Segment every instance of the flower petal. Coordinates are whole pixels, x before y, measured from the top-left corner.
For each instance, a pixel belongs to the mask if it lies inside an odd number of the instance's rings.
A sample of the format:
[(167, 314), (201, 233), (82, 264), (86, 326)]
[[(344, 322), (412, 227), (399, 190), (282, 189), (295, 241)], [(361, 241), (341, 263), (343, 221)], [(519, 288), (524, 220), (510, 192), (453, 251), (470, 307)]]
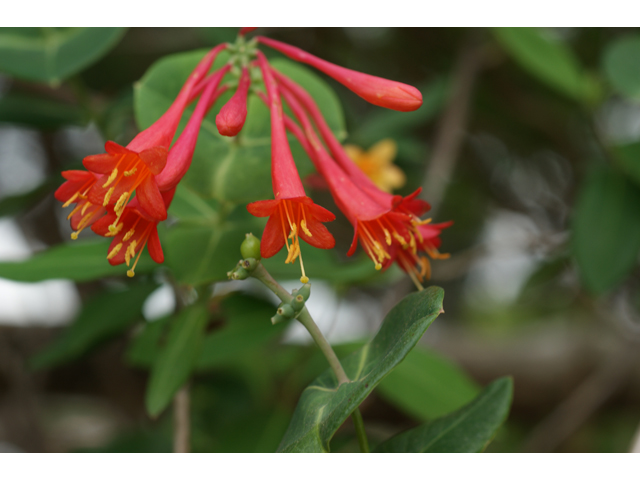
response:
[(157, 263), (164, 263), (164, 256), (163, 252), (158, 235), (157, 229), (154, 225), (151, 230), (147, 243), (147, 248), (152, 259)]
[[(261, 241), (261, 255), (263, 258), (267, 258), (271, 257), (280, 251), (285, 244), (285, 235), (282, 229), (282, 221), (278, 212), (270, 217), (265, 228)], [(289, 234), (289, 228), (287, 224), (287, 229), (286, 234)]]
[(280, 200), (261, 200), (248, 204), (247, 207), (248, 212), (257, 217), (264, 217), (271, 216), (278, 206)]
[(136, 189), (136, 197), (140, 203), (141, 208), (145, 210), (145, 212), (155, 220), (162, 221), (167, 218), (167, 211), (161, 194), (153, 176), (148, 176), (143, 181)]
[(300, 238), (312, 246), (323, 249), (330, 249), (335, 247), (335, 239), (325, 226), (321, 223), (317, 221), (312, 221), (307, 224), (307, 227), (312, 234), (310, 238), (302, 229), (299, 233)]
[(165, 166), (167, 161), (168, 151), (165, 147), (161, 146), (157, 146), (140, 152), (139, 155), (140, 159), (144, 162), (153, 175), (157, 175), (161, 173)]

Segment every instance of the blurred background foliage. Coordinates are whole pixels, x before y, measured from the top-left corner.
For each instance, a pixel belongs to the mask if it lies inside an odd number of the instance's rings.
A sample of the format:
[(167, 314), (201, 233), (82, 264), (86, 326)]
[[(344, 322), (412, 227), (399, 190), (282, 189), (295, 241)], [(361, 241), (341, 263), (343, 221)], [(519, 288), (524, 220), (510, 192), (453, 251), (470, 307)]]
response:
[[(373, 446), (393, 434), (448, 413), (471, 401), (485, 384), (502, 375), (513, 375), (515, 387), (513, 410), (488, 451), (618, 452), (631, 450), (640, 420), (640, 375), (637, 343), (640, 338), (640, 268), (640, 30), (619, 28), (508, 29), (440, 29), (346, 28), (338, 29), (262, 29), (262, 34), (287, 42), (343, 66), (415, 85), (423, 92), (424, 106), (412, 113), (398, 113), (370, 106), (331, 79), (280, 58), (275, 64), (311, 90), (338, 136), (366, 150), (384, 138), (397, 143), (396, 161), (408, 178), (401, 195), (422, 186), (436, 222), (455, 220), (441, 237), (450, 260), (434, 262), (432, 283), (446, 289), (445, 310), (419, 344), (360, 407)], [(0, 451), (171, 451), (171, 397), (184, 381), (190, 378), (193, 451), (275, 451), (287, 427), (302, 389), (326, 368), (325, 360), (295, 325), (269, 323), (275, 304), (257, 283), (223, 281), (239, 257), (239, 245), (246, 231), (261, 232), (264, 223), (248, 215), (243, 204), (270, 195), (268, 112), (254, 97), (239, 145), (226, 143), (214, 132), (215, 107), (201, 133), (192, 171), (180, 187), (170, 211), (171, 221), (160, 233), (168, 262), (159, 268), (144, 253), (133, 281), (105, 262), (106, 243), (87, 232), (71, 243), (66, 215), (51, 195), (61, 182), (60, 171), (80, 167), (83, 156), (101, 152), (107, 138), (124, 145), (159, 116), (202, 50), (236, 37), (236, 28), (54, 29), (0, 29)], [(345, 257), (353, 231), (344, 216), (328, 226), (338, 241), (336, 251), (304, 250), (306, 268), (315, 284), (309, 308), (341, 356), (356, 350), (375, 333), (387, 311), (415, 287), (398, 269), (379, 274), (365, 256)], [(332, 451), (357, 451), (352, 424), (347, 421), (332, 440)], [(277, 256), (264, 264), (280, 281), (295, 280), (300, 273)], [(337, 212), (326, 190), (309, 188), (316, 201)], [(313, 173), (299, 146), (292, 145), (302, 175)], [(173, 315), (177, 302), (198, 298), (195, 306)], [(280, 57), (265, 47), (271, 60)]]

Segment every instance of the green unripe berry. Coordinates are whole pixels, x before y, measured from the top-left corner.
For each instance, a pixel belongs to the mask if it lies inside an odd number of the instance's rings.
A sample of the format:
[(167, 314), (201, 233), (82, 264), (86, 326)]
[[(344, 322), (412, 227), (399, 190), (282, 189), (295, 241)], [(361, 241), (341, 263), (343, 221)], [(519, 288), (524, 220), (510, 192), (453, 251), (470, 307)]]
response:
[(295, 313), (293, 308), (290, 304), (286, 303), (283, 302), (277, 311), (277, 314), (282, 316), (286, 318), (291, 318), (293, 317)]
[(311, 290), (311, 284), (307, 283), (302, 286), (297, 292), (297, 294), (302, 296), (305, 302), (309, 299)]
[(252, 272), (254, 271), (258, 264), (258, 261), (254, 258), (248, 258), (244, 260), (243, 259), (242, 267), (246, 269), (247, 271)]
[(271, 316), (271, 323), (274, 325), (278, 323), (280, 323), (287, 320), (287, 318), (283, 316), (276, 313), (272, 318)]
[(303, 296), (299, 294), (292, 299), (290, 304), (296, 312), (298, 312), (304, 308), (305, 304), (305, 300)]
[(241, 267), (237, 267), (234, 271), (231, 277), (235, 280), (243, 280), (249, 277), (249, 272), (243, 268)]
[(249, 233), (246, 236), (240, 247), (241, 254), (244, 259), (253, 258), (257, 260), (261, 260), (260, 247), (260, 240), (256, 237)]

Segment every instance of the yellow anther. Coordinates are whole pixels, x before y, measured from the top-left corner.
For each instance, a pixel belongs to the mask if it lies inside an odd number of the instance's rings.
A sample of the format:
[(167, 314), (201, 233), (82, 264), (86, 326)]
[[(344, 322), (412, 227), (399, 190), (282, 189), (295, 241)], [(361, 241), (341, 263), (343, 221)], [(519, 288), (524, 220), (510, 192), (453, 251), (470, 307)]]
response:
[(375, 270), (379, 271), (380, 270), (382, 269), (382, 265), (380, 263), (376, 263), (375, 266)]
[(307, 236), (312, 237), (312, 234), (308, 228), (305, 219), (302, 219), (300, 223), (301, 228)]
[(107, 206), (113, 193), (115, 189), (115, 187), (111, 187), (107, 192), (104, 198), (103, 205), (103, 206)]
[(133, 268), (129, 270), (127, 270), (127, 275), (130, 279), (131, 278), (135, 276), (135, 272), (134, 272)]
[(109, 253), (107, 257), (107, 259), (111, 259), (117, 255), (121, 249), (123, 245), (123, 243), (118, 243)]
[(71, 198), (64, 203), (62, 207), (65, 208), (75, 201), (79, 194), (79, 192), (76, 192)]
[(407, 244), (406, 240), (400, 235), (396, 232), (394, 230), (393, 235), (393, 236), (402, 246), (406, 246)]
[(288, 237), (290, 239), (294, 239), (295, 236), (296, 238), (298, 234), (297, 231), (297, 225), (295, 224), (291, 224), (291, 231)]
[(123, 241), (127, 241), (134, 235), (135, 231), (133, 228), (126, 233), (123, 239)]
[(92, 217), (93, 216), (92, 213), (88, 213), (81, 219), (78, 225), (78, 231), (80, 231), (88, 224)]
[(433, 219), (429, 218), (424, 220), (419, 220), (415, 222), (418, 225), (424, 225), (429, 224), (432, 220)]
[(86, 211), (92, 204), (89, 202), (85, 202), (84, 206), (82, 208), (81, 214), (84, 215)]
[(125, 253), (125, 261), (127, 265), (128, 266), (129, 266), (131, 258), (136, 255), (135, 254), (135, 250), (137, 245), (137, 241), (135, 240), (130, 243)]
[(73, 240), (77, 240), (78, 236), (78, 232), (75, 232), (75, 231), (71, 233), (71, 239)]
[(392, 244), (392, 240), (391, 236), (389, 232), (386, 228), (383, 228), (383, 230), (385, 237), (386, 244), (390, 246)]
[[(79, 211), (82, 207), (81, 205), (78, 205), (71, 211), (67, 217), (67, 221), (68, 220)], [(84, 213), (83, 211), (82, 213)]]
[(128, 177), (136, 173), (137, 169), (137, 167), (135, 167), (128, 171), (125, 171), (123, 176)]
[(114, 210), (118, 216), (118, 217), (122, 215), (122, 212), (129, 198), (130, 194), (129, 192), (124, 192), (119, 198), (114, 207)]
[(103, 184), (103, 188), (105, 188), (114, 181), (118, 174), (118, 170), (119, 169), (115, 168), (114, 169), (108, 178), (105, 184)]
[(109, 233), (105, 234), (106, 237), (112, 237), (118, 234), (122, 229), (123, 228), (123, 224), (118, 224), (114, 223), (114, 224), (108, 226)]
[(414, 255), (417, 251), (417, 248), (415, 239), (413, 235), (410, 235), (410, 246)]

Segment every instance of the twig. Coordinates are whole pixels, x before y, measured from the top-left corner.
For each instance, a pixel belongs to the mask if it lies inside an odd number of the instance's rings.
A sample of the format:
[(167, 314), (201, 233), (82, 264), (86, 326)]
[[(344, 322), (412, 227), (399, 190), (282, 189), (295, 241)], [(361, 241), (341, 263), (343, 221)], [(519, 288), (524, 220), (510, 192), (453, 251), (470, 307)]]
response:
[(188, 384), (185, 384), (176, 394), (173, 401), (174, 411), (174, 453), (190, 453), (190, 396)]
[(423, 195), (431, 204), (430, 216), (435, 216), (453, 172), (468, 121), (470, 102), (473, 89), (478, 74), (484, 65), (487, 57), (484, 45), (468, 44), (463, 49), (459, 56), (454, 70), (452, 87), (449, 94), (449, 100), (441, 120), (435, 139), (433, 151), (423, 184)]
[(615, 393), (628, 377), (631, 371), (633, 354), (631, 349), (626, 346), (616, 354), (601, 365), (581, 384), (576, 388), (566, 400), (558, 405), (555, 410), (534, 429), (524, 447), (524, 452), (552, 452), (582, 425)]

